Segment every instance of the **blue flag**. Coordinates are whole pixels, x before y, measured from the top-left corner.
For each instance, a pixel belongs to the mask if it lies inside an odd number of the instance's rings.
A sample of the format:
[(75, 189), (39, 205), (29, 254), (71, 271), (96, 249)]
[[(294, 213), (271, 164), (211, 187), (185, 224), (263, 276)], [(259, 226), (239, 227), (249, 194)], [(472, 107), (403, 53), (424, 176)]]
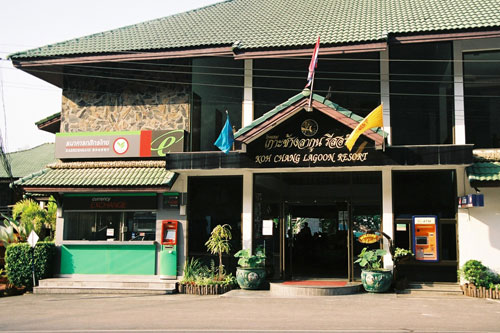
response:
[(226, 154), (228, 154), (232, 147), (234, 141), (234, 137), (231, 124), (230, 125), (229, 115), (227, 115), (227, 118), (224, 126), (218, 138), (214, 144), (216, 146), (222, 151)]

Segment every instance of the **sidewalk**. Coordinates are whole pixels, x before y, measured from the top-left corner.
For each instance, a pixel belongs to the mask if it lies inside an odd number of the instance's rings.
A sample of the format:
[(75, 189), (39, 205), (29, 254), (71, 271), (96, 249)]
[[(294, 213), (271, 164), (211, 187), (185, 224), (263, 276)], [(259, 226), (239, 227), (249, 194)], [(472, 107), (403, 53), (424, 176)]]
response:
[(304, 332), (500, 332), (500, 301), (464, 297), (458, 298), (427, 298), (401, 297), (395, 294), (363, 294), (335, 296), (292, 298), (271, 297), (268, 291), (247, 291), (237, 290), (221, 296), (165, 295), (148, 296), (138, 295), (28, 295), (0, 298), (1, 331), (78, 332), (124, 331), (129, 332), (200, 332), (204, 331), (219, 332), (285, 332), (289, 331)]

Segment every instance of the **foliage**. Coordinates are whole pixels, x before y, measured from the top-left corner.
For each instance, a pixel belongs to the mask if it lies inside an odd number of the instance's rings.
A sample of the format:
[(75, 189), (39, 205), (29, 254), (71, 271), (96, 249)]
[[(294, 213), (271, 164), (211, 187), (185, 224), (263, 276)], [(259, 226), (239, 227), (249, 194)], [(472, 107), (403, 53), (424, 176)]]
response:
[(0, 224), (0, 242), (1, 240), (6, 248), (8, 244), (15, 243), (26, 242), (27, 239), (32, 230), (32, 224), (23, 225), (19, 222), (3, 214), (1, 214), (4, 219), (4, 224), (2, 227)]
[(180, 282), (183, 284), (194, 284), (206, 286), (207, 285), (213, 285), (217, 284), (222, 285), (235, 285), (236, 281), (235, 277), (231, 274), (226, 274), (220, 275), (218, 270), (213, 260), (211, 261), (210, 266), (203, 265), (199, 259), (192, 258), (188, 259), (184, 268), (184, 274), (183, 278)]
[(489, 269), (480, 262), (482, 261), (474, 260), (468, 260), (459, 271), (459, 275), (469, 282), (473, 284), (478, 287), (483, 287), (490, 288), (495, 287), (496, 284), (500, 284), (500, 276)]
[(50, 230), (49, 236), (52, 240), (56, 225), (56, 216), (57, 206), (53, 197), (51, 197), (46, 209), (40, 207), (40, 205), (35, 201), (31, 199), (23, 199), (15, 204), (12, 211), (12, 216), (14, 220), (19, 220), (21, 226), (27, 229), (32, 229), (43, 239), (46, 235), (46, 230)]
[(372, 270), (381, 270), (381, 260), (383, 256), (388, 252), (382, 249), (370, 250), (365, 247), (358, 256), (358, 259), (354, 262), (359, 264), (362, 269), (371, 271)]
[(398, 261), (404, 258), (411, 257), (414, 255), (412, 251), (406, 249), (400, 248), (396, 248), (394, 252), (393, 259), (394, 261)]
[(222, 278), (224, 274), (224, 267), (222, 261), (222, 254), (230, 252), (230, 244), (229, 242), (232, 238), (230, 225), (225, 224), (223, 225), (217, 225), (212, 231), (210, 236), (208, 240), (205, 244), (209, 252), (213, 254), (217, 254), (219, 257), (219, 277)]
[(243, 249), (237, 252), (234, 256), (239, 258), (238, 263), (239, 267), (250, 268), (263, 267), (265, 263), (266, 255), (263, 246), (258, 246), (253, 256), (248, 249)]
[[(11, 244), (7, 247), (5, 257), (6, 266), (9, 282), (15, 286), (20, 287), (24, 286), (30, 289), (33, 287), (32, 274), (32, 251), (31, 246), (27, 243), (21, 243), (17, 244)], [(38, 242), (35, 248), (34, 254), (35, 258), (35, 274), (36, 280), (42, 279), (48, 277), (52, 274), (56, 251), (55, 244), (51, 242)]]

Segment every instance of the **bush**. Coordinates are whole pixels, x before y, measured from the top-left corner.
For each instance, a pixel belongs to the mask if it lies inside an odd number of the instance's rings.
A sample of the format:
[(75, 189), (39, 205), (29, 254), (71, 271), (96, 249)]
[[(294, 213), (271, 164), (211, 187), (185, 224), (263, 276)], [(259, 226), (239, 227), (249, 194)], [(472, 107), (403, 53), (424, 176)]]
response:
[(478, 260), (468, 260), (464, 265), (459, 271), (460, 276), (464, 277), (464, 279), (473, 284), (477, 287), (483, 287), (490, 288), (496, 284), (500, 283), (500, 276), (491, 271)]
[[(20, 243), (16, 244), (10, 244), (7, 248), (5, 258), (7, 274), (10, 283), (17, 287), (25, 287), (29, 289), (33, 289), (32, 264), (32, 251), (31, 246), (27, 243)], [(53, 272), (53, 268), (56, 252), (55, 244), (51, 242), (38, 242), (35, 248), (35, 276), (37, 281), (51, 276)]]

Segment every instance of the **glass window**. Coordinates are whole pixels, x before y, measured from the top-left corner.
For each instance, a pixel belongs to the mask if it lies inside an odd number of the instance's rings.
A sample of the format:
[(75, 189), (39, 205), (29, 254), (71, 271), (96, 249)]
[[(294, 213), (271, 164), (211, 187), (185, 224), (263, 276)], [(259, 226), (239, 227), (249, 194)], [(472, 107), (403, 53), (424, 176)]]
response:
[[(373, 109), (380, 104), (380, 79), (379, 52), (336, 55), (319, 56), (318, 65), (315, 76), (314, 92), (323, 96), (330, 95), (329, 99), (361, 116), (365, 116)], [(259, 117), (303, 90), (305, 86), (310, 57), (305, 57), (301, 59), (291, 58), (269, 59), (254, 59), (253, 91), (254, 95), (254, 119)]]
[(391, 46), (389, 51), (390, 57), (390, 95), (392, 143), (396, 145), (441, 144), (453, 144), (453, 114), (454, 102), (452, 62), (452, 43), (426, 43), (424, 44), (408, 44)]
[(127, 241), (131, 240), (136, 241), (151, 240), (155, 240), (156, 234), (156, 213), (147, 211), (143, 212), (65, 212), (64, 217), (64, 231), (63, 240), (90, 240), (95, 241), (104, 240)]
[(191, 132), (191, 151), (215, 151), (219, 149), (214, 144), (222, 129), (226, 120), (226, 110), (229, 113), (231, 124), (235, 129), (241, 128), (243, 93), (243, 61), (235, 61), (228, 57), (226, 58), (220, 57), (193, 58), (192, 65), (193, 105), (191, 113), (192, 117)]
[(466, 136), (466, 143), (475, 144), (475, 148), (500, 148), (500, 142), (500, 51), (485, 52), (463, 53), (464, 61), (463, 67), (464, 77), (464, 97)]
[(410, 219), (414, 215), (435, 215), (439, 218), (455, 218), (456, 208), (456, 176), (454, 170), (442, 170), (438, 171), (393, 171), (392, 176), (393, 203), (395, 217), (399, 219)]

